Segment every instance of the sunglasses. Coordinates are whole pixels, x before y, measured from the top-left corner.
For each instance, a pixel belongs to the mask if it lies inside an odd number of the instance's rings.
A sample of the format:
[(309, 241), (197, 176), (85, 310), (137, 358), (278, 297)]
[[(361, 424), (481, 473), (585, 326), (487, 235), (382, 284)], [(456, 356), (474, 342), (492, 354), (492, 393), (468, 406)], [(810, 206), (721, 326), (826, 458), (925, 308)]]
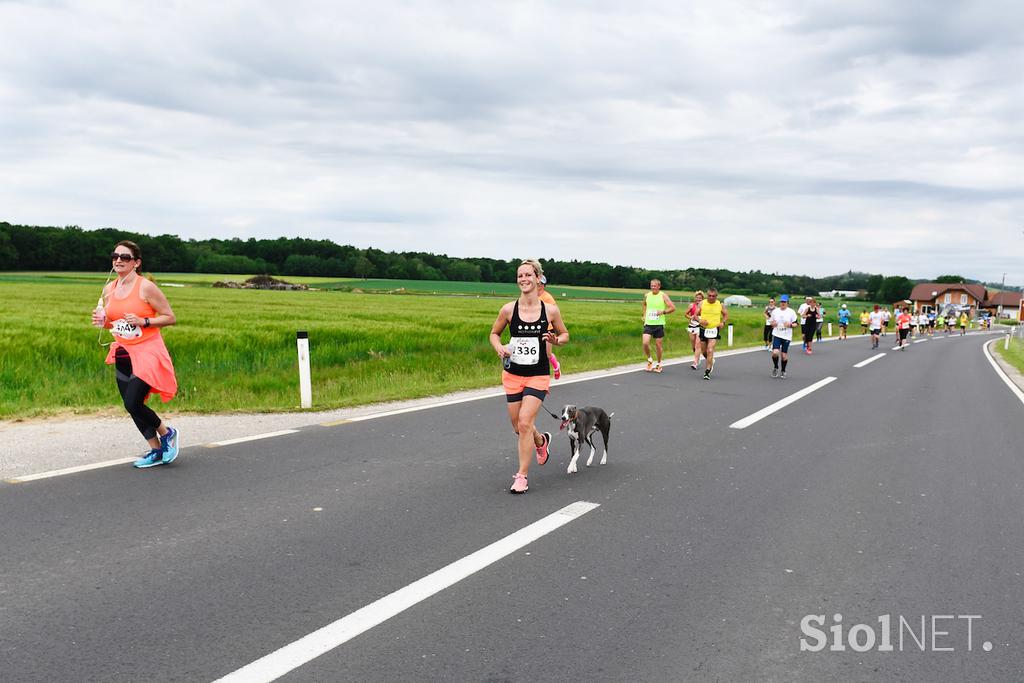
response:
[(124, 261), (128, 261), (135, 260), (134, 254), (128, 253), (123, 253), (113, 252), (110, 256), (112, 260), (116, 261), (119, 260)]

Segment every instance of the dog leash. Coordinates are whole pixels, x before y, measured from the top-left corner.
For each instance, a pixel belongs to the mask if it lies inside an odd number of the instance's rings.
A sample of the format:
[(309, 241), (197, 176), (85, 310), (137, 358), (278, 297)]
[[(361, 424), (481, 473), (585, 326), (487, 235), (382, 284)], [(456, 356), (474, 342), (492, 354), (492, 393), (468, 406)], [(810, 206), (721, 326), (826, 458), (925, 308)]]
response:
[(543, 399), (542, 401), (542, 407), (550, 416), (556, 420), (561, 421), (561, 416), (558, 415), (550, 411), (543, 402)]

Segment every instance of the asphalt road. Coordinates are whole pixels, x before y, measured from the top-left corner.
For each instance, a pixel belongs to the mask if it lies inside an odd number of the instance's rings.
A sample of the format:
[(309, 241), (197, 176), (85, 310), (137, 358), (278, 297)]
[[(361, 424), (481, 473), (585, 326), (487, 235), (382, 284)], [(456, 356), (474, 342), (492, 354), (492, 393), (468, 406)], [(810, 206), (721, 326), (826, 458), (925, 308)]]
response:
[[(981, 351), (987, 335), (934, 339), (894, 353), (894, 335), (883, 338), (885, 356), (859, 369), (852, 366), (876, 354), (863, 338), (823, 344), (812, 357), (794, 352), (787, 380), (772, 379), (767, 352), (722, 357), (710, 383), (682, 364), (657, 375), (640, 372), (553, 387), (549, 408), (572, 402), (615, 410), (609, 464), (567, 475), (567, 438), (558, 434), (548, 465), (531, 469), (529, 494), (509, 496), (516, 444), (499, 397), (351, 423), (303, 428), (294, 434), (213, 449), (186, 448), (175, 465), (142, 471), (122, 466), (0, 487), (0, 679), (7, 681), (215, 681), (579, 500), (599, 506), (317, 657), (280, 678), (285, 681), (946, 681), (1007, 681), (1024, 679), (1024, 458), (1024, 407), (996, 375)], [(837, 379), (743, 430), (729, 425), (828, 376)], [(818, 636), (800, 627), (807, 615), (822, 615)], [(891, 619), (891, 651), (881, 651), (884, 615)], [(557, 422), (542, 413), (539, 424), (557, 430)]]

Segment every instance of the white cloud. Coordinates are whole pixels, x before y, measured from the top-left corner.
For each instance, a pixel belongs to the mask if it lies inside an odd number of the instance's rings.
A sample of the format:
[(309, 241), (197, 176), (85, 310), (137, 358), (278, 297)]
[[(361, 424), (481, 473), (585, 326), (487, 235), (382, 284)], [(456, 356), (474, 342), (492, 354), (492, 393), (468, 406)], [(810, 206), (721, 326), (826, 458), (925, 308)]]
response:
[(899, 3), (733, 2), (671, 3), (418, 2), (334, 3), (300, 1), (288, 3), (0, 3), (0, 128), (0, 219), (29, 224), (107, 226), (190, 237), (302, 235), (385, 249), (499, 257), (525, 253), (653, 267), (717, 267), (825, 274), (857, 269), (926, 278), (951, 270), (982, 279), (1023, 282), (1024, 140), (1017, 124), (1023, 113), (1024, 10), (1011, 3)]

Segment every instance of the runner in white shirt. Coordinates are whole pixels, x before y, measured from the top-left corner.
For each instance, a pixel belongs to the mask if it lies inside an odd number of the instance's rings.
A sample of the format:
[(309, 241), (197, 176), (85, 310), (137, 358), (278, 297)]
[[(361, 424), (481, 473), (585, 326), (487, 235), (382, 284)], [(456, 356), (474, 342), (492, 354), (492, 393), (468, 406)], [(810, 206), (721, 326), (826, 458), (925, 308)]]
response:
[[(786, 378), (786, 369), (788, 362), (788, 352), (792, 337), (793, 328), (799, 326), (797, 313), (789, 308), (789, 295), (781, 295), (779, 302), (779, 306), (772, 311), (770, 321), (772, 332), (772, 358), (773, 366), (772, 377)], [(779, 373), (780, 357), (781, 355), (781, 376)]]
[(892, 315), (887, 309), (881, 310), (882, 320), (881, 334), (884, 335), (886, 334), (889, 322)]
[(880, 306), (876, 304), (873, 310), (869, 314), (869, 327), (872, 343), (872, 349), (878, 348), (879, 344), (879, 337), (882, 330), (884, 318), (884, 312), (880, 310)]

